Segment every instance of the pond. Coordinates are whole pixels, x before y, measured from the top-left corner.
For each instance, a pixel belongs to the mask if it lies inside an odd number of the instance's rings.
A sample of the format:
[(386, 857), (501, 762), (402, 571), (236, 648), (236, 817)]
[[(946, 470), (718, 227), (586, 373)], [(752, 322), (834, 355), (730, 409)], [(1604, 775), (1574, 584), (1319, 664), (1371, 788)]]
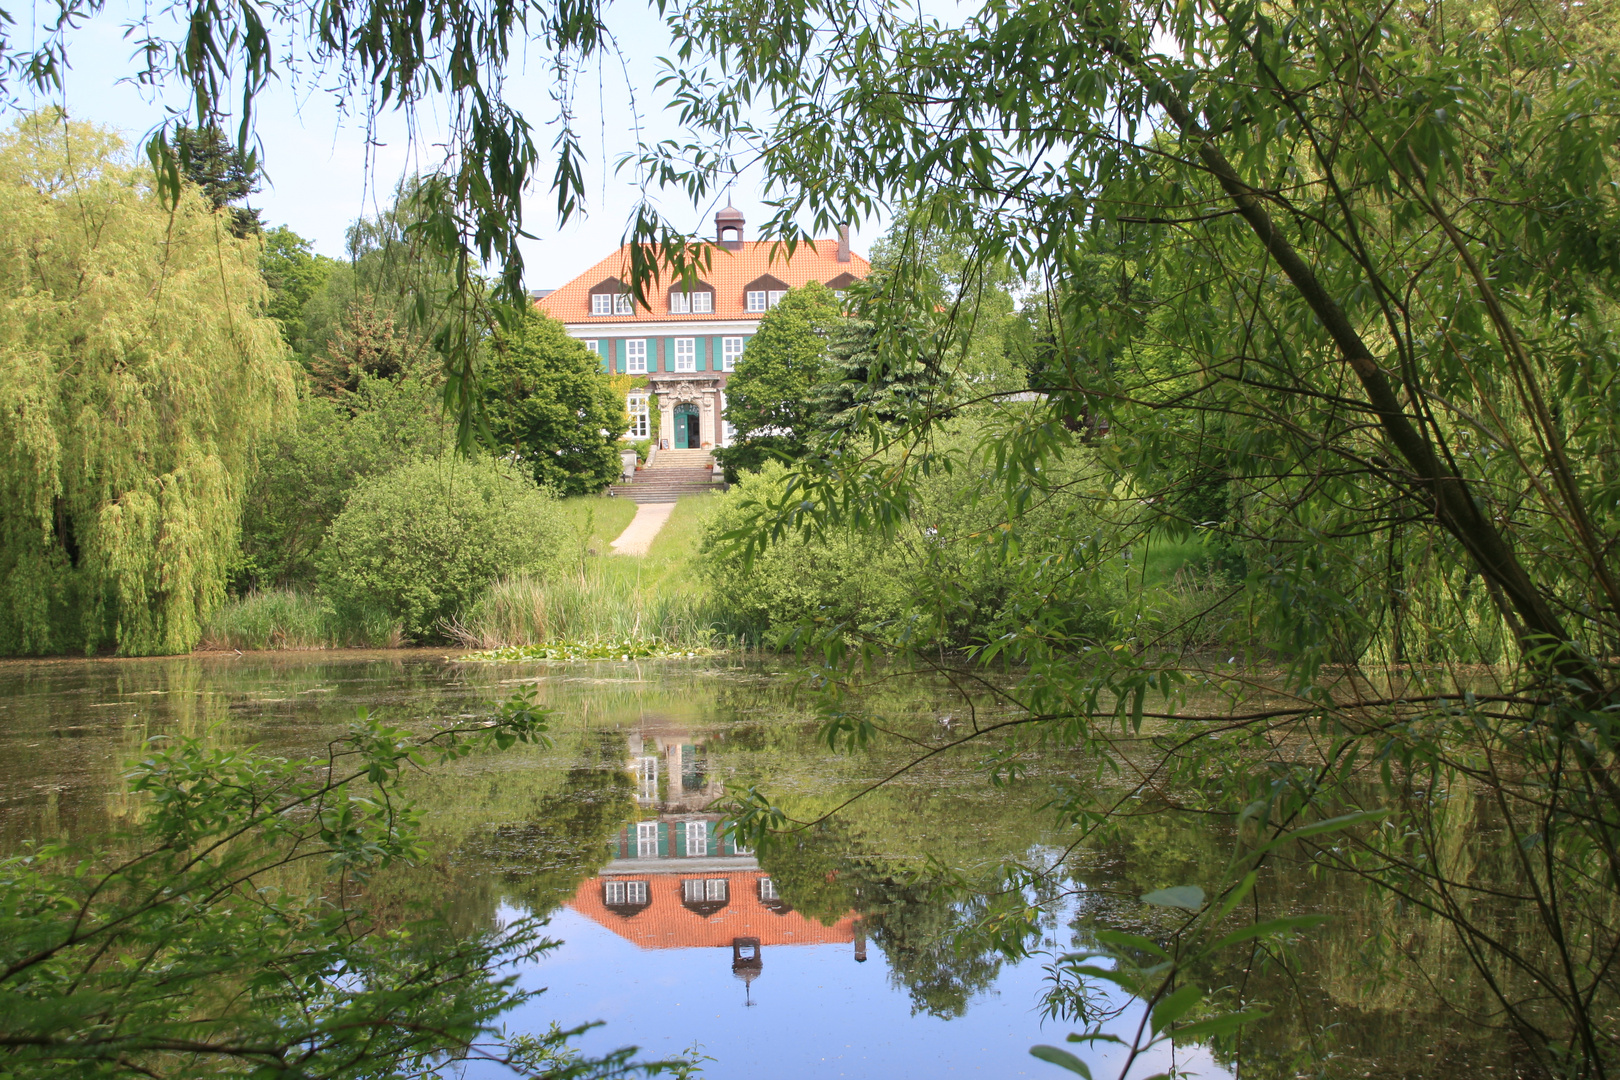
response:
[[(729, 786), (758, 786), (804, 821), (828, 813), (908, 760), (895, 745), (834, 754), (817, 736), (817, 719), (788, 666), (744, 659), (541, 665), (460, 663), (438, 651), (204, 655), (154, 660), (62, 660), (0, 663), (0, 850), (34, 838), (95, 832), (132, 813), (120, 773), (150, 736), (185, 735), (296, 754), (317, 751), (362, 709), (425, 727), (473, 714), (526, 685), (554, 712), (554, 745), (469, 758), (416, 781), (431, 854), (422, 865), (391, 871), (372, 883), (375, 903), (436, 911), (467, 932), (528, 913), (548, 915), (557, 947), (519, 972), (522, 984), (547, 990), (509, 1018), (518, 1031), (601, 1022), (581, 1040), (594, 1053), (635, 1044), (646, 1058), (700, 1052), (707, 1078), (1066, 1076), (1027, 1052), (1082, 1025), (1044, 1015), (1050, 956), (1084, 948), (1098, 926), (1151, 932), (1153, 913), (1135, 898), (1152, 888), (1201, 880), (1229, 843), (1219, 826), (1145, 806), (1126, 833), (1083, 845), (1055, 826), (1048, 806), (1083, 763), (1043, 756), (1014, 783), (991, 786), (975, 753), (939, 756), (875, 789), (791, 842), (757, 855), (720, 836), (715, 804)], [(1243, 1076), (1507, 1076), (1501, 1045), (1438, 1010), (1419, 985), (1368, 976), (1367, 927), (1390, 914), (1356, 889), (1313, 882), (1273, 888), (1267, 902), (1277, 910), (1333, 912), (1335, 923), (1297, 944), (1291, 969), (1210, 972), (1210, 982), (1270, 979), (1277, 1008), (1252, 1034)], [(1035, 934), (1015, 957), (972, 930), (1009, 861), (1054, 868), (1047, 885), (1022, 897), (1038, 910)], [(918, 746), (938, 745), (962, 724), (962, 705), (941, 687), (902, 683), (871, 705)], [(1199, 1077), (1233, 1076), (1215, 1053), (1193, 1045), (1138, 1061), (1133, 1078), (1177, 1067)], [(1099, 997), (1111, 1029), (1127, 1035), (1142, 1017), (1132, 1002)], [(1118, 1055), (1088, 1053), (1096, 1076), (1118, 1075)]]

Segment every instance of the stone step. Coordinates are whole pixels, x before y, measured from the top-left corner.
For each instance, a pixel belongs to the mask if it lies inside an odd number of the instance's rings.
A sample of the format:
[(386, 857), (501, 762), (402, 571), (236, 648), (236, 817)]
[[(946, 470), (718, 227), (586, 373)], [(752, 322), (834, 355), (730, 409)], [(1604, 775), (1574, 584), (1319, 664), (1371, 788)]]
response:
[(674, 502), (681, 496), (724, 491), (726, 486), (722, 483), (690, 484), (677, 484), (671, 485), (635, 483), (627, 485), (614, 485), (609, 488), (610, 493), (621, 498), (627, 498), (636, 503), (659, 502)]
[(638, 482), (646, 479), (669, 480), (687, 480), (708, 481), (712, 476), (712, 470), (708, 469), (684, 468), (670, 468), (666, 469), (654, 467), (642, 469), (635, 474)]

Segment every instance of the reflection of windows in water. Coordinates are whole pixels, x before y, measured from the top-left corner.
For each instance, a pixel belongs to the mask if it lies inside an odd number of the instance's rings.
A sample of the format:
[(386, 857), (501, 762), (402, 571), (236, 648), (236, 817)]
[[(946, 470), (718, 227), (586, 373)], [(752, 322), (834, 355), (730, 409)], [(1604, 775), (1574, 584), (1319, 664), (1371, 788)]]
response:
[(634, 766), (638, 787), (639, 798), (647, 799), (655, 799), (657, 795), (658, 767), (658, 759), (655, 755), (635, 758)]
[(773, 880), (767, 877), (759, 879), (759, 896), (761, 900), (769, 902), (779, 900), (780, 898)]
[(682, 788), (686, 791), (701, 790), (707, 783), (707, 772), (706, 751), (704, 747), (684, 746), (682, 757)]
[(683, 901), (692, 903), (723, 901), (727, 900), (727, 879), (688, 879), (682, 881)]
[(607, 881), (605, 885), (605, 904), (610, 905), (643, 905), (647, 903), (647, 881)]
[(658, 822), (641, 822), (636, 825), (637, 849), (637, 858), (658, 857)]
[(685, 837), (686, 855), (691, 856), (705, 856), (709, 854), (709, 842), (708, 823), (704, 821), (691, 821), (686, 823), (685, 830)]

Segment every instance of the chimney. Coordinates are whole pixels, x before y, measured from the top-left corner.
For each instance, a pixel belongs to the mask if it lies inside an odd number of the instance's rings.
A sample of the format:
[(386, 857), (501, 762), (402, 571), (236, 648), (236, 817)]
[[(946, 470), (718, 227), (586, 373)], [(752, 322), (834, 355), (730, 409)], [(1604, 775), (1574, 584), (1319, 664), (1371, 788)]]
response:
[(849, 228), (848, 223), (838, 225), (839, 235), (836, 258), (838, 262), (846, 263), (851, 261), (851, 256), (849, 238)]
[(728, 206), (720, 210), (715, 214), (716, 234), (716, 242), (722, 247), (732, 251), (740, 251), (743, 246), (743, 235), (744, 217), (742, 213), (731, 205), (728, 200)]

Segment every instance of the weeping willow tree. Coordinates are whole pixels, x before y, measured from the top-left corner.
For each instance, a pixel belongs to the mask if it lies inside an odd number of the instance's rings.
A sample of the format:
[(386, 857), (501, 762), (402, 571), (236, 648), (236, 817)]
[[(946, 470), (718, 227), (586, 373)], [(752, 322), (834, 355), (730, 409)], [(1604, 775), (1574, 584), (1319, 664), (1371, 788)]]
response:
[(126, 655), (185, 651), (196, 642), (201, 621), (223, 595), (226, 573), (236, 551), (242, 490), (256, 441), (293, 403), (293, 373), (275, 323), (263, 315), (266, 288), (256, 269), (257, 245), (231, 236), (229, 221), (189, 188), (168, 207), (153, 193), (151, 169), (135, 164), (117, 136), (49, 112), (23, 117), (0, 140), (0, 652), (15, 654), (115, 648)]

